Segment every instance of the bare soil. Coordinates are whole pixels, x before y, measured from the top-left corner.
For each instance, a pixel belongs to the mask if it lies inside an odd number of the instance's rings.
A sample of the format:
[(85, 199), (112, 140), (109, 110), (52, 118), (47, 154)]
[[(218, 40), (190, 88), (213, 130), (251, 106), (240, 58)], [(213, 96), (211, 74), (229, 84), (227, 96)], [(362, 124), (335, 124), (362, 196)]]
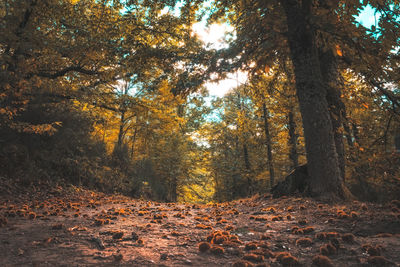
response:
[(6, 190), (0, 191), (0, 266), (313, 266), (400, 266), (400, 221), (399, 202), (382, 205), (357, 202), (348, 202), (331, 205), (310, 199), (290, 197), (274, 199), (267, 195), (225, 203), (209, 205), (162, 203), (133, 199), (118, 195), (107, 195), (76, 188), (68, 189), (58, 188), (45, 192), (39, 188), (18, 194)]

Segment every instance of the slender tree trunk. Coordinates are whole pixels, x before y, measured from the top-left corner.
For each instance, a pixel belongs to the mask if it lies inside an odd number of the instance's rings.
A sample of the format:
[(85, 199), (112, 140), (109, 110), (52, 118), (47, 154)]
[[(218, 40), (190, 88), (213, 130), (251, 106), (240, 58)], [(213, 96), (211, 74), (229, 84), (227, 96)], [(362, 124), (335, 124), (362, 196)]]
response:
[(298, 165), (298, 161), (297, 144), (297, 137), (298, 137), (296, 133), (296, 124), (294, 120), (294, 115), (292, 109), (289, 112), (288, 116), (288, 120), (289, 144), (290, 151), (289, 152), (289, 158), (292, 162), (292, 168), (294, 169), (299, 166)]
[(249, 171), (251, 170), (251, 165), (249, 159), (248, 149), (246, 144), (244, 142), (243, 147), (244, 162), (246, 170)]
[(281, 3), (285, 11), (286, 15), (288, 30), (288, 41), (292, 60), (294, 67), (297, 96), (299, 100), (303, 123), (308, 165), (308, 172), (310, 176), (310, 193), (314, 196), (329, 199), (335, 199), (338, 197), (344, 197), (343, 185), (334, 138), (334, 135), (327, 100), (327, 86), (324, 84), (319, 62), (318, 51), (312, 27), (308, 22), (311, 16), (312, 1), (281, 0)]
[(387, 149), (387, 138), (391, 123), (392, 119), (393, 119), (394, 113), (392, 113), (389, 118), (387, 124), (384, 134), (384, 150), (386, 153)]
[(134, 134), (133, 134), (131, 142), (132, 142), (131, 147), (131, 159), (133, 159), (135, 148), (136, 139), (137, 135), (137, 129), (135, 126)]
[(356, 143), (359, 144), (359, 133), (358, 128), (356, 124), (356, 123), (353, 122), (352, 125), (352, 129), (354, 138)]
[(274, 185), (275, 181), (275, 177), (273, 165), (272, 149), (271, 138), (269, 130), (269, 113), (267, 108), (265, 102), (263, 102), (263, 109), (264, 125), (265, 139), (266, 137), (267, 152), (268, 164), (270, 176), (270, 187), (271, 189)]
[(247, 191), (248, 195), (251, 195), (253, 192), (253, 185), (250, 173), (251, 173), (251, 165), (249, 159), (248, 147), (247, 147), (246, 143), (243, 143), (243, 150), (244, 162), (246, 171), (245, 175), (247, 178)]
[(171, 182), (170, 185), (169, 193), (169, 197), (168, 201), (172, 202), (176, 202), (177, 200), (177, 178), (175, 177), (173, 177)]
[(120, 120), (120, 125), (118, 134), (117, 147), (117, 151), (121, 151), (122, 147), (124, 134), (125, 118), (125, 112), (123, 109), (120, 114), (121, 115)]
[(394, 146), (395, 152), (400, 152), (400, 128), (398, 128), (395, 135), (394, 140)]
[(129, 89), (129, 82), (126, 81), (122, 92), (122, 97), (120, 100), (120, 104), (119, 108), (120, 114), (120, 122), (118, 135), (117, 146), (117, 151), (120, 152), (122, 151), (123, 140), (125, 135), (125, 126), (126, 120), (125, 122), (125, 117), (127, 110), (126, 104), (124, 100), (124, 96), (128, 95)]
[[(248, 150), (246, 137), (244, 133), (245, 129), (243, 128), (245, 127), (240, 124), (238, 124), (238, 129), (241, 136), (240, 140), (242, 144), (244, 166), (246, 170), (245, 176), (247, 177), (247, 187), (248, 185), (247, 191), (249, 195), (252, 194), (253, 189), (253, 185), (252, 180), (250, 175), (251, 171), (251, 165), (250, 163)], [(237, 95), (238, 99), (237, 104), (237, 108), (242, 112), (244, 112), (244, 104), (243, 104), (240, 92), (238, 90)], [(239, 146), (239, 138), (237, 135), (236, 143), (237, 149)]]
[(349, 125), (349, 123), (346, 118), (345, 116), (345, 120), (343, 122), (343, 126), (344, 130), (347, 143), (350, 148), (352, 148), (354, 146), (352, 137), (351, 132)]

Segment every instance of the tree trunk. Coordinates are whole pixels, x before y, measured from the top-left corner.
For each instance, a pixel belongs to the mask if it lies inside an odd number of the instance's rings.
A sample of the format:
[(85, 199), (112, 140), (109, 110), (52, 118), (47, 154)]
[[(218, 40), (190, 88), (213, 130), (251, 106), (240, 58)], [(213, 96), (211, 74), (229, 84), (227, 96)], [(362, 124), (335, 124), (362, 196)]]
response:
[(244, 162), (246, 171), (245, 175), (247, 178), (247, 191), (248, 195), (251, 195), (253, 192), (253, 184), (251, 176), (251, 165), (249, 159), (248, 148), (246, 144), (247, 143), (243, 143), (243, 150)]
[(359, 144), (359, 134), (358, 127), (356, 123), (352, 122), (352, 129), (354, 138), (356, 143)]
[(248, 149), (246, 144), (244, 142), (243, 146), (243, 150), (244, 160), (246, 170), (249, 171), (251, 170), (251, 165), (249, 159)]
[(351, 132), (349, 125), (349, 123), (347, 119), (346, 120), (346, 116), (345, 119), (343, 123), (343, 127), (344, 129), (347, 142), (348, 145), (351, 149), (354, 146), (352, 137)]
[(302, 1), (302, 7), (297, 0), (282, 0), (281, 3), (285, 11), (286, 15), (288, 30), (288, 41), (292, 60), (294, 68), (297, 96), (299, 100), (303, 123), (308, 166), (308, 170), (310, 178), (310, 193), (314, 196), (329, 199), (344, 198), (343, 184), (334, 139), (334, 135), (327, 100), (327, 87), (322, 78), (315, 38), (312, 28), (307, 22), (311, 15), (311, 9), (312, 1)]
[(168, 200), (170, 202), (176, 202), (177, 200), (177, 179), (175, 175), (172, 179), (172, 180), (169, 185)]
[(118, 134), (117, 147), (116, 151), (120, 152), (122, 148), (124, 134), (125, 118), (125, 110), (122, 110), (120, 114), (120, 125)]
[(394, 141), (395, 148), (395, 152), (400, 152), (400, 129), (398, 129), (395, 136)]
[(270, 176), (270, 187), (271, 189), (274, 185), (275, 181), (275, 177), (273, 165), (272, 150), (271, 142), (271, 138), (269, 130), (269, 113), (267, 108), (265, 102), (263, 102), (263, 111), (264, 123), (265, 139), (266, 137), (267, 152), (268, 164)]
[(340, 80), (340, 74), (338, 70), (337, 61), (334, 54), (332, 50), (323, 51), (320, 48), (319, 53), (319, 57), (321, 73), (323, 78), (323, 81), (326, 86), (327, 90), (327, 100), (333, 129), (335, 145), (338, 156), (339, 165), (341, 172), (341, 176), (344, 181), (345, 178), (345, 153), (343, 139), (343, 133), (342, 129), (343, 121), (343, 115), (345, 112), (345, 106), (341, 99)]
[(131, 146), (131, 159), (133, 159), (135, 150), (135, 145), (137, 134), (137, 129), (135, 126), (133, 137), (132, 135)]
[(290, 150), (289, 153), (289, 158), (292, 162), (292, 168), (294, 169), (298, 167), (298, 162), (297, 143), (297, 137), (298, 137), (296, 133), (296, 124), (294, 120), (294, 115), (292, 110), (290, 110), (288, 116), (288, 125), (289, 139), (288, 141)]

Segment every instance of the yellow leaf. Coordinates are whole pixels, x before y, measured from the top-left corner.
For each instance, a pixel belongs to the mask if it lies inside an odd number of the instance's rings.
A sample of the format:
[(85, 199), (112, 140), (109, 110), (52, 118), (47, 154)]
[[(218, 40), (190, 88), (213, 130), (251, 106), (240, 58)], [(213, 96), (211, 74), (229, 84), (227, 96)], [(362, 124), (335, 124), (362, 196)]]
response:
[(369, 107), (367, 104), (363, 103), (362, 102), (362, 106), (364, 106), (367, 110)]

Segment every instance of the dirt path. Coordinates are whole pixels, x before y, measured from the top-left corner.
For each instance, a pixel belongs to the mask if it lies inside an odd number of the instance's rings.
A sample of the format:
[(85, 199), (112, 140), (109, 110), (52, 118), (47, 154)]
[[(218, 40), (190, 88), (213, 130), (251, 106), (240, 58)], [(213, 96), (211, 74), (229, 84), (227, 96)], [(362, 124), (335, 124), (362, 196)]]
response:
[[(83, 190), (65, 193), (60, 190), (45, 195), (17, 196), (18, 201), (6, 200), (3, 196), (0, 206), (0, 266), (233, 266), (302, 266), (357, 266), (400, 266), (400, 222), (399, 201), (385, 206), (354, 202), (341, 205), (331, 206), (308, 199), (296, 198), (272, 199), (268, 196), (259, 197), (215, 205), (191, 205), (160, 203), (136, 200), (121, 196), (108, 196)], [(316, 256), (322, 253), (328, 256)]]

